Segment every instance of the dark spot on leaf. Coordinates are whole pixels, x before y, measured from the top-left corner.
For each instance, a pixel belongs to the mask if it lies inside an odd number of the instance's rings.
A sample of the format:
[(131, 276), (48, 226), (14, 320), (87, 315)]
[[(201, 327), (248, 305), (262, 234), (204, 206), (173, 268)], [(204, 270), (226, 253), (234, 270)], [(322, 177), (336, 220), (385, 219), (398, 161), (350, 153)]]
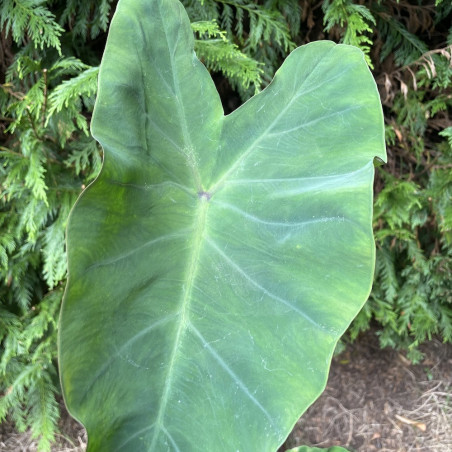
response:
[(205, 199), (203, 200), (209, 201), (211, 197), (211, 194), (207, 192), (203, 191), (199, 191), (201, 192), (198, 192), (198, 197), (201, 199)]

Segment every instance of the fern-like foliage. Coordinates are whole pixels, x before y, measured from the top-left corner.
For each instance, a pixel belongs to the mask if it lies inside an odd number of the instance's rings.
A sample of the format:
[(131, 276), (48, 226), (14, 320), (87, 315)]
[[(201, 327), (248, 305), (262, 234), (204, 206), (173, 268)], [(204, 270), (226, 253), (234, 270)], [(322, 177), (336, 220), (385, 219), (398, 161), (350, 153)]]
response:
[(0, 372), (4, 394), (0, 399), (0, 421), (5, 419), (7, 413), (14, 420), (19, 432), (31, 428), (34, 437), (39, 437), (38, 451), (49, 450), (55, 434), (55, 426), (59, 418), (58, 404), (55, 397), (58, 392), (58, 383), (55, 361), (54, 349), (56, 330), (56, 319), (62, 294), (61, 289), (56, 292), (52, 292), (42, 299), (38, 307), (22, 315), (15, 315), (0, 307), (0, 330), (3, 334), (3, 350), (0, 360)]
[[(64, 57), (58, 53), (63, 47), (60, 40), (63, 30), (56, 20), (56, 16), (45, 8), (45, 2), (8, 0), (0, 5), (0, 22), (6, 31), (22, 46), (4, 75), (4, 82), (0, 87), (0, 117), (6, 133), (1, 137), (0, 155), (0, 310), (2, 317), (0, 328), (0, 391), (3, 395), (0, 399), (0, 422), (8, 416), (19, 430), (31, 429), (33, 437), (39, 437), (39, 450), (48, 451), (56, 433), (59, 410), (57, 399), (59, 388), (56, 361), (56, 322), (66, 275), (66, 260), (64, 236), (68, 214), (84, 184), (93, 179), (100, 169), (101, 153), (88, 131), (89, 117), (92, 110), (96, 91), (97, 69), (72, 56)], [(38, 36), (34, 27), (41, 27)]]
[[(185, 2), (189, 15), (194, 18), (198, 17), (204, 20), (214, 18), (218, 21), (229, 36), (233, 36), (240, 41), (244, 48), (251, 52), (255, 51), (262, 42), (272, 43), (278, 47), (284, 52), (294, 48), (288, 24), (285, 18), (273, 2), (267, 2), (263, 5), (257, 2), (242, 0), (186, 0)], [(285, 9), (286, 14), (300, 11), (295, 1), (286, 2)], [(245, 29), (245, 21), (247, 21), (247, 25)]]
[[(274, 1), (267, 1), (263, 2), (240, 0), (182, 0), (193, 23), (215, 20), (218, 25), (218, 31), (226, 33), (221, 37), (216, 33), (217, 42), (197, 43), (197, 48), (200, 56), (204, 58), (203, 51), (211, 57), (205, 59), (207, 66), (213, 70), (223, 72), (232, 83), (233, 87), (238, 90), (244, 100), (251, 96), (259, 87), (257, 83), (265, 84), (269, 83), (275, 71), (287, 54), (296, 47), (293, 38), (299, 30), (300, 8), (297, 1), (291, 0), (286, 2)], [(237, 46), (235, 54), (229, 52), (229, 57), (224, 59), (217, 59), (216, 64), (210, 66), (214, 52), (225, 55), (232, 49), (227, 43)], [(213, 37), (205, 34), (205, 38), (209, 39)], [(251, 84), (251, 89), (246, 88)]]
[(227, 37), (226, 32), (219, 29), (217, 22), (213, 21), (204, 21), (192, 22), (192, 28), (199, 37), (195, 42), (195, 50), (198, 56), (204, 63), (209, 70), (213, 72), (222, 72), (230, 81), (233, 87), (237, 89), (243, 88), (246, 90), (251, 84), (254, 88), (255, 92), (259, 90), (262, 82), (261, 77), (262, 70), (259, 63), (254, 59), (239, 50), (238, 46), (230, 41)]
[(28, 36), (35, 46), (42, 50), (46, 47), (54, 47), (60, 52), (61, 50), (60, 37), (63, 31), (62, 27), (56, 23), (54, 14), (47, 9), (43, 4), (47, 3), (43, 0), (38, 1), (34, 0), (2, 0), (0, 7), (0, 28), (4, 28), (6, 34), (11, 33), (14, 40), (19, 44), (24, 44), (24, 38)]
[(355, 3), (350, 0), (328, 0), (322, 3), (322, 7), (325, 13), (324, 17), (325, 31), (330, 32), (334, 26), (339, 26), (341, 29), (341, 42), (358, 47), (364, 52), (366, 60), (370, 67), (373, 67), (369, 54), (373, 40), (368, 36), (373, 34), (373, 30), (372, 26), (376, 25), (376, 20), (368, 8), (361, 4)]
[(60, 113), (64, 111), (65, 116), (73, 119), (77, 128), (83, 131), (87, 136), (89, 135), (87, 118), (82, 113), (83, 107), (88, 108), (92, 108), (92, 101), (97, 91), (97, 80), (99, 67), (89, 67), (76, 76), (64, 81), (54, 89), (48, 98), (48, 104), (49, 106), (46, 124), (54, 117), (56, 113)]
[(102, 32), (106, 31), (109, 23), (111, 8), (114, 0), (100, 0), (96, 2), (89, 0), (67, 0), (64, 4), (64, 9), (60, 14), (58, 22), (62, 26), (66, 25), (70, 29), (73, 39), (81, 38), (82, 42), (89, 38), (94, 39)]
[(378, 29), (382, 36), (382, 40), (383, 44), (380, 56), (381, 60), (385, 59), (393, 52), (396, 64), (401, 66), (409, 64), (428, 51), (427, 45), (414, 34), (409, 32), (402, 24), (389, 15), (379, 11), (378, 18)]

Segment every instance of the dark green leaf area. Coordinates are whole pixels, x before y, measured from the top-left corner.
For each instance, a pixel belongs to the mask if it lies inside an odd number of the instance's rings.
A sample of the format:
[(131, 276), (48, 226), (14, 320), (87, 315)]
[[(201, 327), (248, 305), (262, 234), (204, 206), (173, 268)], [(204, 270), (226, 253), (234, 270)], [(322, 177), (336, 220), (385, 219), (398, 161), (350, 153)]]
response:
[(299, 48), (289, 56), (268, 88), (226, 117), (210, 75), (194, 55), (192, 30), (183, 8), (176, 0), (122, 0), (114, 17), (100, 71), (99, 92), (92, 124), (93, 133), (105, 150), (105, 162), (100, 176), (83, 194), (73, 210), (68, 227), (69, 282), (61, 315), (60, 362), (65, 399), (71, 412), (88, 428), (89, 451), (186, 451), (209, 450), (275, 451), (302, 413), (324, 389), (333, 348), (369, 295), (374, 265), (374, 246), (371, 223), (374, 155), (385, 159), (382, 114), (376, 87), (359, 49), (321, 41)]

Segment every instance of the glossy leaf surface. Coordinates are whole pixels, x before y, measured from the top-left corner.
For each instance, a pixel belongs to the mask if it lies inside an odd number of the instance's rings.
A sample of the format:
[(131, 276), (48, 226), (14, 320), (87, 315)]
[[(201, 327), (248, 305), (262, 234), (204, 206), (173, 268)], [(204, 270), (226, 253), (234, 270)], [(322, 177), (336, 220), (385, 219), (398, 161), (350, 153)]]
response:
[(193, 36), (186, 13), (177, 0), (120, 0), (111, 28), (100, 71), (98, 95), (91, 130), (106, 151), (102, 174), (83, 194), (71, 213), (68, 230), (69, 281), (61, 313), (59, 346), (61, 376), (65, 399), (71, 413), (87, 427), (90, 451), (276, 451), (302, 413), (324, 389), (334, 345), (369, 296), (375, 260), (371, 223), (374, 155), (384, 158), (383, 119), (376, 86), (359, 50), (329, 42), (315, 42), (296, 50), (288, 57), (268, 87), (231, 114), (225, 117), (213, 80), (193, 52)]

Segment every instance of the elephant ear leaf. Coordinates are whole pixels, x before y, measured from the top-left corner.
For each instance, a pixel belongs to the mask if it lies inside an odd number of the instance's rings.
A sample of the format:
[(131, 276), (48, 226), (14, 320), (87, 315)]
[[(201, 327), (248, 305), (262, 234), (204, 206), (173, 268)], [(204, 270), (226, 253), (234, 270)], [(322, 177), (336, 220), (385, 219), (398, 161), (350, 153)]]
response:
[(111, 26), (99, 77), (99, 89), (91, 130), (105, 151), (104, 167), (96, 181), (83, 193), (71, 212), (67, 234), (69, 277), (60, 318), (59, 359), (64, 397), (70, 413), (84, 424), (88, 432), (88, 451), (275, 451), (288, 435), (295, 422), (324, 389), (334, 346), (369, 295), (374, 267), (374, 246), (371, 223), (372, 211), (373, 157), (385, 158), (382, 113), (376, 86), (359, 49), (330, 42), (315, 42), (299, 48), (289, 55), (267, 88), (226, 117), (214, 83), (193, 52), (194, 38), (184, 9), (177, 0), (120, 0)]

